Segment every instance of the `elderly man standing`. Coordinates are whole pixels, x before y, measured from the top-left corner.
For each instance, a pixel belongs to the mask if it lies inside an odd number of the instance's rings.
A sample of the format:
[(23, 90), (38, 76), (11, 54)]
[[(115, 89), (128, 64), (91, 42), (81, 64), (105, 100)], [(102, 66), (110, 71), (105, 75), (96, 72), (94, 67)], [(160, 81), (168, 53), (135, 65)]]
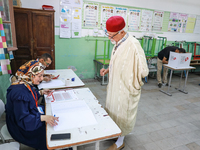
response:
[(106, 104), (105, 108), (110, 116), (120, 128), (122, 132), (122, 134), (114, 144), (106, 150), (118, 150), (122, 149), (125, 145), (124, 144), (124, 139), (125, 135), (129, 134), (133, 129), (136, 121), (136, 117), (138, 105), (141, 93), (141, 86), (143, 85), (142, 78), (148, 75), (148, 69), (144, 52), (138, 40), (133, 37), (124, 31), (125, 23), (124, 19), (120, 16), (112, 16), (107, 20), (106, 25), (107, 30), (106, 34), (111, 41), (115, 45), (112, 51), (110, 63), (107, 69), (102, 68), (100, 71), (100, 75), (103, 76), (109, 72), (109, 83), (107, 89), (107, 93)]

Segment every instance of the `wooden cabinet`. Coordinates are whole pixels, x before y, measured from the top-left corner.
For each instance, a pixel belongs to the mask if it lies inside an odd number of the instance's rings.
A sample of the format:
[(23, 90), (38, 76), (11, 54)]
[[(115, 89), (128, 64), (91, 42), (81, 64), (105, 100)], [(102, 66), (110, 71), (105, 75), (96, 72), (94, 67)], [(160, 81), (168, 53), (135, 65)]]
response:
[(44, 53), (48, 53), (52, 56), (53, 60), (51, 65), (47, 68), (50, 69), (55, 69), (55, 62), (54, 31), (54, 11), (40, 10), (35, 9), (19, 8), (14, 8), (14, 17), (15, 21), (16, 37), (18, 50), (14, 52), (14, 59), (11, 64), (12, 70), (14, 74), (20, 66), (26, 62), (33, 59), (36, 59)]

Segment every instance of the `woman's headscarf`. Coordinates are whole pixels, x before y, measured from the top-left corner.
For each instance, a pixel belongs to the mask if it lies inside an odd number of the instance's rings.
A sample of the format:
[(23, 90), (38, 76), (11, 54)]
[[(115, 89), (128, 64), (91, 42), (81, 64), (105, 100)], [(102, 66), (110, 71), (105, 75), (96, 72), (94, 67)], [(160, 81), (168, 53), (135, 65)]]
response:
[(44, 70), (45, 69), (41, 63), (35, 60), (30, 60), (32, 61), (29, 61), (23, 65), (21, 66), (20, 67), (17, 71), (15, 75), (17, 78), (17, 82), (12, 83), (12, 85), (21, 84), (23, 83), (28, 89), (30, 89), (30, 85), (33, 85), (33, 76), (37, 75), (38, 74)]

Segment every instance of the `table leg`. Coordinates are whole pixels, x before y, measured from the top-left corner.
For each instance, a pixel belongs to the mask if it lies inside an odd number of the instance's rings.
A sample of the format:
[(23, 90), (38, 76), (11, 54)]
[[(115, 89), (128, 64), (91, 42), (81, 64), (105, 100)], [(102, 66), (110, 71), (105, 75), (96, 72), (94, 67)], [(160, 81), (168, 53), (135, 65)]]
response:
[(99, 150), (99, 141), (96, 141), (95, 146), (95, 150)]
[(183, 75), (183, 71), (181, 71), (181, 75), (179, 83), (179, 88), (181, 88), (182, 77)]
[(170, 96), (171, 96), (173, 95), (169, 93), (169, 90), (171, 85), (171, 81), (173, 70), (171, 69), (169, 82), (168, 87), (168, 88), (167, 92), (163, 90), (159, 90), (162, 92)]
[(189, 70), (188, 69), (186, 73), (185, 82), (183, 88), (183, 90), (179, 89), (178, 88), (179, 91), (184, 93), (187, 94), (189, 93), (186, 91), (185, 90), (187, 81), (188, 75)]

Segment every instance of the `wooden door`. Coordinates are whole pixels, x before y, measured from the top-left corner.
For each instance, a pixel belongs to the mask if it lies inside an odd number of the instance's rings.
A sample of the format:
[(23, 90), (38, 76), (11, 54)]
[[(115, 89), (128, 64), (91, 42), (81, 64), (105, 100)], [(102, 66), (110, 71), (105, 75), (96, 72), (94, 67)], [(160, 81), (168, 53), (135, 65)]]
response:
[(23, 10), (14, 8), (15, 30), (16, 28), (16, 38), (18, 50), (17, 50), (13, 52), (14, 56), (15, 59), (11, 61), (11, 63), (12, 73), (14, 74), (21, 65), (30, 60), (33, 58), (32, 45), (33, 40), (32, 39), (32, 19), (31, 21), (32, 16), (30, 11), (28, 10)]
[(55, 69), (55, 62), (54, 37), (54, 12), (50, 11), (33, 11), (32, 14), (33, 20), (32, 18), (33, 24), (33, 58), (35, 59), (42, 55), (44, 53), (49, 53), (52, 57), (53, 59), (52, 64), (46, 69)]

